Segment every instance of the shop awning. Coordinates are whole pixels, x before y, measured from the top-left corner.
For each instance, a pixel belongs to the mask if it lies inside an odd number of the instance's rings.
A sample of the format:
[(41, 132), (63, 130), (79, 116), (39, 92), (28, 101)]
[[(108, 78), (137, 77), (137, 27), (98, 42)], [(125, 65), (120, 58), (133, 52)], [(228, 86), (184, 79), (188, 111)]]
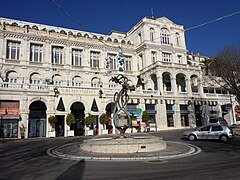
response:
[(11, 120), (9, 119), (21, 120), (21, 116), (14, 114), (6, 114), (1, 116), (1, 120)]
[(65, 109), (62, 97), (61, 96), (57, 107), (58, 112), (59, 111), (65, 111)]
[(91, 107), (91, 111), (96, 112), (98, 112), (99, 111), (97, 105), (95, 98), (94, 97), (93, 102)]

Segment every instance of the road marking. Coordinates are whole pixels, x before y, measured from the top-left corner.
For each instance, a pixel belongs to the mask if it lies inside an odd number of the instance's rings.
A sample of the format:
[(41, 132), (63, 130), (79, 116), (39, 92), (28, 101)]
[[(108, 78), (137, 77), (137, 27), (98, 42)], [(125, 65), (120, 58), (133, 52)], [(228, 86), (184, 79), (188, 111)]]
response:
[(57, 158), (72, 160), (76, 160), (99, 161), (144, 161), (151, 161), (164, 160), (168, 160), (182, 158), (193, 156), (199, 154), (201, 151), (202, 150), (198, 147), (194, 145), (185, 143), (169, 141), (166, 141), (166, 142), (175, 144), (179, 144), (189, 148), (189, 150), (180, 154), (162, 155), (158, 154), (150, 156), (132, 157), (110, 157), (106, 155), (100, 156), (100, 157), (92, 155), (86, 156), (88, 155), (80, 156), (73, 154), (65, 154), (58, 151), (61, 148), (68, 146), (75, 143), (68, 144), (62, 145), (64, 146), (59, 146), (53, 147), (47, 150), (47, 154), (52, 157)]

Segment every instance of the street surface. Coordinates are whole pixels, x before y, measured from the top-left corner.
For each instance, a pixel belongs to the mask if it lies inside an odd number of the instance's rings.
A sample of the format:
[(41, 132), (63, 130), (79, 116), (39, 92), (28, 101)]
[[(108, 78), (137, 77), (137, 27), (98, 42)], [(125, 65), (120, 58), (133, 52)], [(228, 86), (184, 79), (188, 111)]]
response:
[(236, 179), (236, 180), (240, 178), (240, 138), (238, 137), (232, 141), (227, 143), (223, 143), (218, 141), (197, 141), (191, 142), (181, 139), (184, 130), (172, 130), (170, 131), (166, 131), (151, 133), (151, 134), (159, 137), (163, 137), (165, 141), (175, 141), (193, 144), (201, 148), (202, 152), (200, 154), (186, 158), (170, 160), (140, 161), (105, 161), (77, 161), (60, 159), (48, 156), (46, 152), (49, 148), (63, 145), (67, 143), (78, 142), (90, 137), (51, 138), (31, 139), (8, 141), (0, 141), (0, 179), (35, 180), (50, 180), (55, 179), (59, 180), (84, 179), (97, 179), (110, 180), (123, 179), (127, 180), (138, 179), (192, 179), (207, 179), (211, 180), (216, 179)]

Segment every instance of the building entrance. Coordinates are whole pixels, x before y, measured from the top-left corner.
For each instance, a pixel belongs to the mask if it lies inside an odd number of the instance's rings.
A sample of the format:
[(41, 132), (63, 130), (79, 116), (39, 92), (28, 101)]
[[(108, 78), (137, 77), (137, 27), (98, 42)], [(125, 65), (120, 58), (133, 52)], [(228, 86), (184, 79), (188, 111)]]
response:
[(57, 122), (55, 124), (56, 137), (63, 136), (64, 136), (64, 116), (63, 115), (61, 116), (57, 115), (56, 118), (57, 116)]
[(76, 102), (72, 104), (70, 110), (71, 108), (71, 113), (74, 114), (75, 120), (76, 118), (76, 123), (71, 126), (74, 126), (70, 128), (74, 129), (74, 134), (75, 136), (79, 136), (84, 135), (84, 126), (85, 108), (83, 104), (84, 103), (78, 102)]
[(45, 137), (46, 135), (46, 111), (47, 109), (45, 104), (41, 101), (36, 101), (32, 103), (31, 104), (29, 108), (30, 112), (29, 114), (28, 135), (29, 138), (34, 137)]

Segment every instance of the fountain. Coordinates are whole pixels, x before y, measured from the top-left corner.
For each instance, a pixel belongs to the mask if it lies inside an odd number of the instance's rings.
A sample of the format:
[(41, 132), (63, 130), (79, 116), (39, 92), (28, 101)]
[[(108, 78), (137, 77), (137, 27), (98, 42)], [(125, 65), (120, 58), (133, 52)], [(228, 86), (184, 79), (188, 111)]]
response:
[(131, 120), (130, 115), (126, 108), (128, 103), (129, 99), (128, 91), (134, 91), (136, 86), (128, 84), (130, 80), (125, 76), (120, 74), (112, 78), (109, 80), (121, 85), (122, 87), (120, 91), (115, 93), (114, 96), (115, 107), (113, 113), (113, 120), (115, 127), (119, 130), (120, 134), (103, 136), (98, 136), (95, 138), (84, 140), (84, 143), (80, 145), (81, 150), (93, 153), (122, 154), (137, 153), (154, 152), (164, 150), (166, 147), (166, 142), (162, 138), (158, 138), (153, 136), (146, 133), (125, 134), (126, 129), (130, 127)]

